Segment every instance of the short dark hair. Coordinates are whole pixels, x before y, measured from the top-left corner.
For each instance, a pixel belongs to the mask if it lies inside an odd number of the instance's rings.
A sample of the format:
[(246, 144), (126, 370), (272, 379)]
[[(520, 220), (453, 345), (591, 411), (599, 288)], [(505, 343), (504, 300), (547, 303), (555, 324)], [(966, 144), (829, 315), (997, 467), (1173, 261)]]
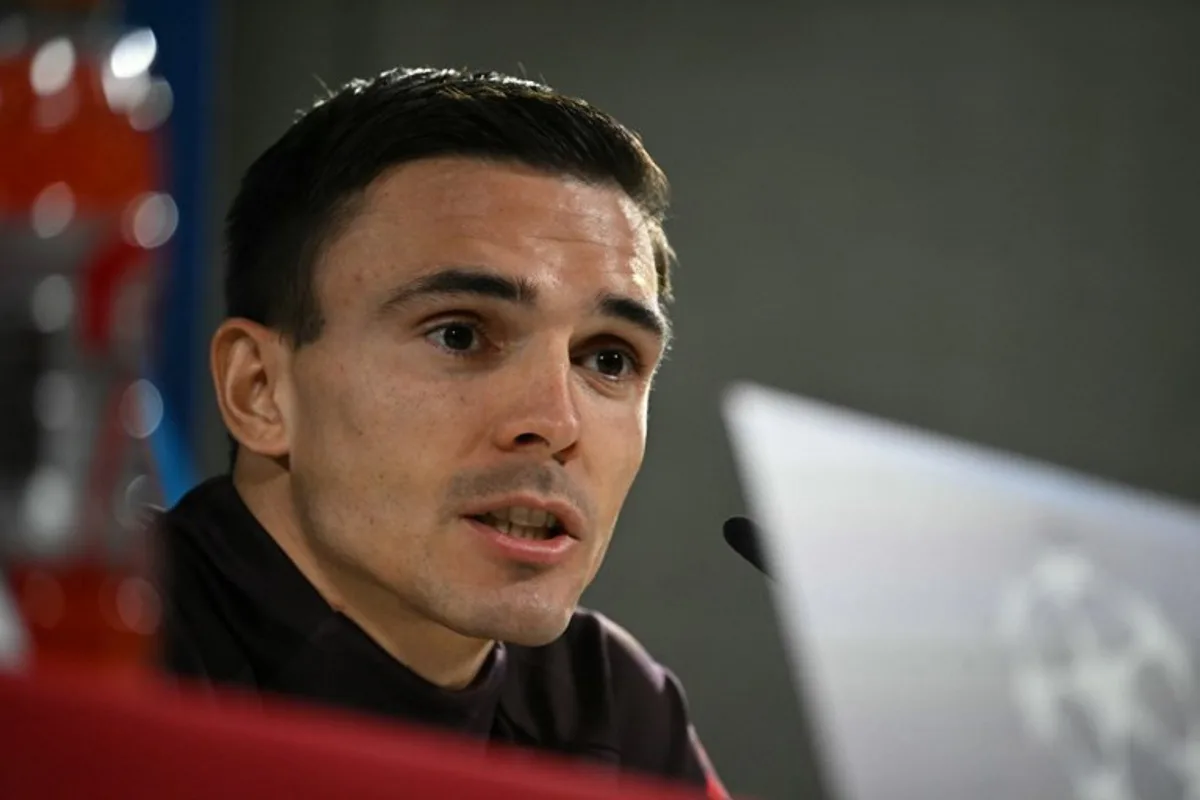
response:
[(247, 318), (282, 332), (296, 348), (319, 337), (323, 322), (314, 287), (314, 270), (320, 254), (350, 217), (365, 188), (390, 167), (426, 158), (455, 155), (522, 164), (557, 174), (620, 187), (645, 215), (650, 226), (661, 299), (670, 299), (670, 271), (674, 258), (662, 228), (668, 204), (668, 182), (635, 133), (585, 101), (561, 94), (543, 84), (496, 73), (424, 68), (390, 70), (368, 80), (353, 80), (306, 112), (246, 172), (227, 216), (225, 296), (228, 316)]

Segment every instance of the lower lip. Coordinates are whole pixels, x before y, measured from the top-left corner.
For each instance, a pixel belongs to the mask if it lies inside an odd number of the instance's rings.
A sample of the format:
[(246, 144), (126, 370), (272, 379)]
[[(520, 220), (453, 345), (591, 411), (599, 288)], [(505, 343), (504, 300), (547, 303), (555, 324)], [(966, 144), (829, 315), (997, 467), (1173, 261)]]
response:
[(563, 562), (579, 542), (572, 537), (563, 533), (548, 539), (528, 539), (509, 536), (486, 524), (472, 518), (464, 518), (470, 527), (482, 535), (492, 548), (503, 557), (509, 560), (530, 564), (552, 566)]

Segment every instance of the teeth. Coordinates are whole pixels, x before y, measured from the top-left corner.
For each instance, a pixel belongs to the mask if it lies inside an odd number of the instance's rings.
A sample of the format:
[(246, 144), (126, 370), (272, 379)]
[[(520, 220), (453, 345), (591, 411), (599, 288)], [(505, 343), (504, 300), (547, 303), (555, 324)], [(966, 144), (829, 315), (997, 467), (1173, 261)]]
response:
[(480, 519), (506, 535), (516, 538), (541, 540), (549, 538), (550, 529), (557, 524), (557, 519), (552, 515), (540, 510), (515, 507), (484, 514)]
[(512, 525), (507, 533), (514, 538), (529, 539), (535, 539), (539, 540), (547, 538), (547, 529), (543, 527), (532, 527)]
[(487, 515), (490, 521), (510, 523), (518, 526), (539, 529), (548, 529), (557, 526), (559, 520), (553, 515), (543, 510), (524, 507), (509, 507), (490, 512)]
[(542, 510), (522, 507), (515, 507), (508, 509), (511, 521), (518, 524), (531, 527), (545, 527), (547, 518), (551, 515)]

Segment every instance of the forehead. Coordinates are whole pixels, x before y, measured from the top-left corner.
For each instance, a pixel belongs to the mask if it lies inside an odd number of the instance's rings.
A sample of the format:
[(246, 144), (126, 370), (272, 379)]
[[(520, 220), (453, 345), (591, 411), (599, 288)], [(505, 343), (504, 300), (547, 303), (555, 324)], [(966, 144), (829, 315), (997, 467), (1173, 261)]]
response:
[(437, 158), (408, 163), (384, 173), (368, 187), (346, 226), (328, 248), (316, 276), (321, 296), (335, 300), (346, 291), (385, 290), (402, 281), (450, 266), (485, 267), (531, 281), (545, 291), (578, 292), (617, 291), (655, 304), (657, 287), (652, 241), (645, 216), (619, 187), (592, 184), (567, 176), (549, 174), (523, 165), (498, 164), (463, 158)]

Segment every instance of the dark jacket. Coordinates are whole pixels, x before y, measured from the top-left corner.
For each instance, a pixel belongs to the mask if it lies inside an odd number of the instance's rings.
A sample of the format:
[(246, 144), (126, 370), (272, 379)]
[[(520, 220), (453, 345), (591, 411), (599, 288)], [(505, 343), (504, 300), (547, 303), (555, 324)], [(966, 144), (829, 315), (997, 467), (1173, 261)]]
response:
[(619, 769), (643, 772), (709, 786), (711, 796), (723, 796), (690, 723), (683, 693), (676, 678), (652, 659), (630, 634), (595, 611), (578, 610), (563, 637), (542, 648), (497, 644), (472, 686), (452, 692), (425, 681), (383, 650), (353, 622), (327, 604), (249, 511), (227, 476), (199, 485), (161, 518), (166, 598), (164, 661), (169, 672), (203, 681), (301, 698), (611, 764)]

